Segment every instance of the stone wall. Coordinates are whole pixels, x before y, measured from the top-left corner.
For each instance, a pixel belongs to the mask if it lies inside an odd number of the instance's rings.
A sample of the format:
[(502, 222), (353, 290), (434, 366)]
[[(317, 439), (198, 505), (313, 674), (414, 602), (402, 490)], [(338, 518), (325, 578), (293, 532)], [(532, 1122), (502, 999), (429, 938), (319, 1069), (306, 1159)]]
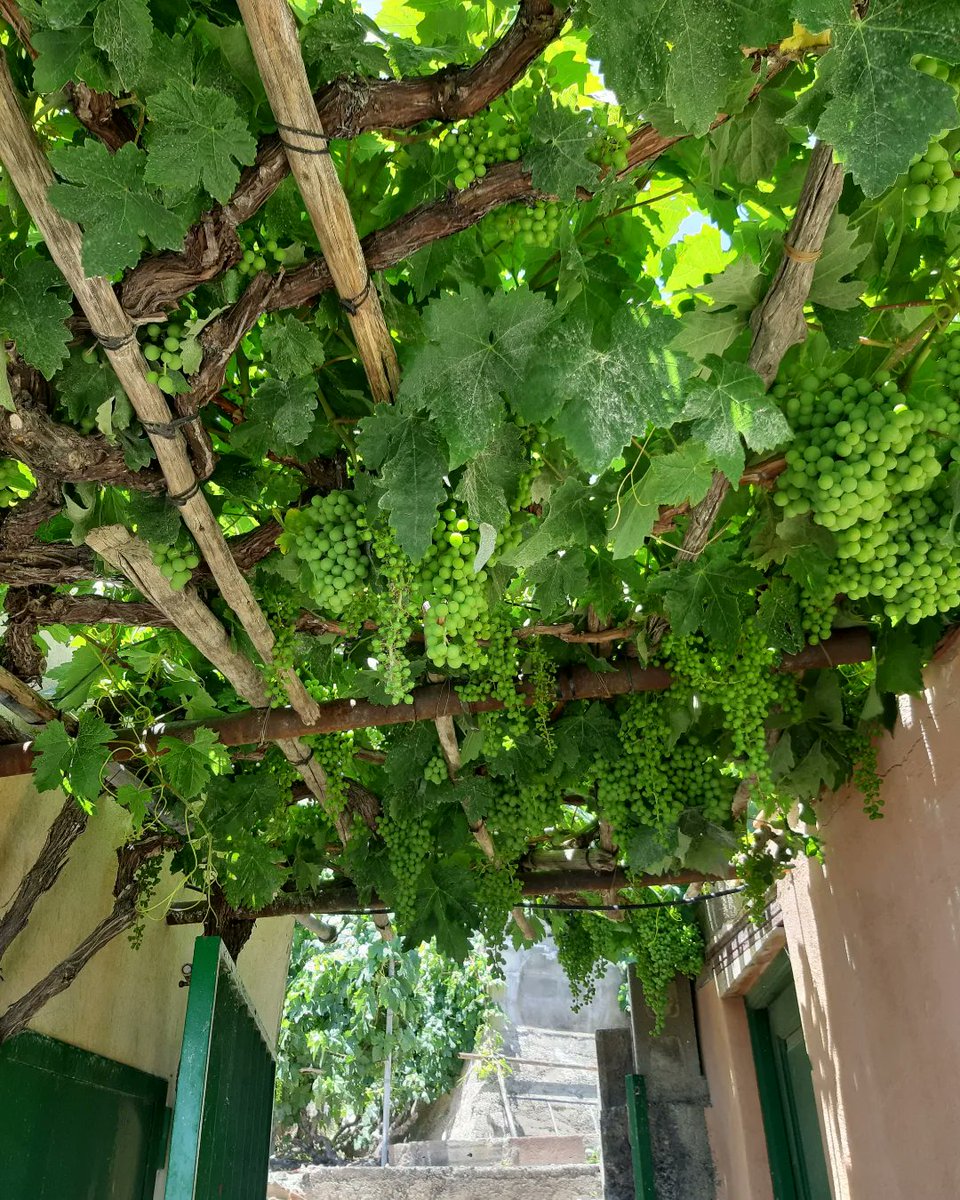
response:
[(396, 1169), (371, 1167), (309, 1167), (293, 1173), (272, 1175), (267, 1194), (269, 1200), (477, 1200), (481, 1197), (491, 1200), (602, 1200), (599, 1168), (592, 1166), (572, 1167), (518, 1167), (514, 1168), (450, 1167)]

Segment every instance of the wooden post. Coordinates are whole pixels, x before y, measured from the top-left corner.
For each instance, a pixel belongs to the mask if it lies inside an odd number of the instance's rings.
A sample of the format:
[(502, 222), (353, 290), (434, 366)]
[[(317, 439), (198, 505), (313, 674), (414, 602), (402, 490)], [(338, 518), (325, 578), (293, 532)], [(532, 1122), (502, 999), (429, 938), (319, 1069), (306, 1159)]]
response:
[(312, 221), (335, 286), (346, 310), (375, 401), (394, 400), (399, 380), (399, 367), (375, 287), (371, 280), (346, 197), (329, 153), (328, 145), (306, 75), (294, 17), (287, 0), (237, 0), (291, 168)]

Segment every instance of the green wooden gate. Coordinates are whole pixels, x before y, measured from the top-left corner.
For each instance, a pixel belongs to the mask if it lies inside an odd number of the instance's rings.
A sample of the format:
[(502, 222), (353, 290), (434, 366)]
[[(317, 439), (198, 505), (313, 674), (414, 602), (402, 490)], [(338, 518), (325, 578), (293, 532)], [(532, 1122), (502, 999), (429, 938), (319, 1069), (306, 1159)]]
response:
[(267, 1184), (275, 1063), (268, 1041), (219, 938), (199, 937), (196, 941), (178, 1079), (165, 1200), (263, 1200)]

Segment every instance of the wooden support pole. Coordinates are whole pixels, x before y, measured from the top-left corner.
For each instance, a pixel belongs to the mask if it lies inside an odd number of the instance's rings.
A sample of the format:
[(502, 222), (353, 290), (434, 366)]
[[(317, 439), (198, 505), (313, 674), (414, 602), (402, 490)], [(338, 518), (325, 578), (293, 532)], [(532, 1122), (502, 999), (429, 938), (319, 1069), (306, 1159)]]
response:
[(287, 0), (237, 0), (287, 156), (354, 335), (375, 401), (394, 400), (400, 376), (397, 358), (368, 269), (345, 194), (329, 152), (328, 144), (306, 74), (294, 17)]
[[(24, 115), (4, 58), (0, 65), (0, 159), (20, 197), (42, 235), (50, 253), (66, 279), (89, 322), (99, 338), (123, 388), (149, 436), (170, 493), (201, 550), (223, 596), (236, 613), (256, 649), (266, 663), (270, 663), (275, 639), (246, 579), (235, 562), (192, 468), (182, 433), (171, 424), (172, 414), (163, 393), (147, 379), (148, 366), (137, 341), (133, 324), (121, 306), (108, 279), (100, 277), (87, 278), (82, 265), (82, 234), (77, 225), (64, 219), (47, 199), (54, 177), (33, 130)], [(292, 670), (282, 673), (292, 706), (307, 719), (316, 713), (316, 704)]]
[[(317, 720), (305, 723), (291, 708), (239, 713), (211, 721), (185, 723), (164, 727), (163, 734), (188, 738), (200, 725), (215, 731), (224, 745), (259, 744), (266, 740), (282, 740), (316, 734), (408, 723), (463, 713), (497, 711), (505, 707), (502, 701), (492, 698), (468, 703), (460, 700), (449, 683), (414, 688), (413, 703), (387, 706), (351, 699), (327, 701), (319, 705)], [(629, 661), (623, 667), (607, 672), (594, 672), (585, 667), (575, 667), (558, 675), (556, 697), (561, 702), (611, 698), (635, 693), (667, 690), (673, 679), (662, 667), (643, 668)], [(839, 631), (826, 641), (783, 658), (780, 670), (796, 672), (870, 660), (873, 649), (868, 629), (852, 628)], [(0, 745), (0, 778), (30, 772), (34, 753), (29, 744)], [(124, 761), (140, 756), (143, 744), (155, 745), (159, 735), (151, 731), (139, 742), (119, 740), (111, 745), (117, 758)], [(532, 684), (519, 687), (529, 704), (534, 700)]]

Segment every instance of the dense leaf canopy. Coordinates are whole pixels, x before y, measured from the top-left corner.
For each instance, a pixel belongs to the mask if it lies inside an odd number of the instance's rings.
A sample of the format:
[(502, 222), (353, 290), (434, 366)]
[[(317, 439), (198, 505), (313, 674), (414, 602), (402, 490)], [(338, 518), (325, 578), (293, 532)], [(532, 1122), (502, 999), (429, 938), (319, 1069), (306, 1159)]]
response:
[[(176, 867), (227, 908), (260, 908), (305, 893), (383, 903), (412, 944), (432, 937), (461, 957), (478, 929), (495, 945), (512, 909), (526, 937), (541, 927), (516, 906), (537, 893), (535, 871), (566, 868), (565, 894), (638, 900), (644, 875), (741, 873), (756, 900), (795, 853), (818, 853), (815, 799), (856, 772), (871, 815), (879, 811), (869, 740), (957, 618), (960, 394), (958, 107), (960, 10), (954, 0), (706, 0), (493, 4), (386, 0), (375, 18), (346, 0), (292, 2), (309, 81), (402, 370), (395, 402), (375, 404), (235, 6), (218, 0), (23, 0), (5, 5), (4, 57), (35, 137), (56, 176), (45, 201), (82, 231), (82, 270), (107, 278), (136, 329), (148, 390), (184, 420), (175, 428), (144, 427), (142, 397), (126, 395), (111, 367), (122, 357), (67, 285), (11, 175), (11, 129), (4, 131), (0, 330), (6, 342), (0, 577), (7, 585), (6, 665), (22, 679), (39, 680), (50, 642), (70, 648), (53, 672), (60, 715), (36, 738), (38, 783), (97, 803), (116, 744), (125, 742), (132, 840), (161, 833), (178, 845)], [(354, 730), (348, 705), (285, 753), (251, 733), (226, 750), (219, 720), (265, 703), (178, 618), (177, 597), (197, 599), (233, 654), (257, 663), (274, 704), (298, 703), (291, 667), (317, 701), (373, 701), (382, 717)], [(188, 447), (207, 505), (277, 639), (271, 657), (185, 527), (157, 463), (169, 440)], [(569, 916), (553, 922), (574, 975), (633, 937), (653, 946), (649, 923)], [(853, 626), (870, 632), (873, 661), (803, 674), (780, 661)], [(666, 667), (673, 687), (600, 700), (603, 674), (628, 665)], [(112, 558), (101, 528), (119, 525), (135, 536)], [(427, 686), (465, 709), (410, 703)], [(146, 542), (158, 571), (130, 566)], [(652, 989), (666, 969), (646, 956)], [(667, 964), (692, 966), (686, 943)]]

